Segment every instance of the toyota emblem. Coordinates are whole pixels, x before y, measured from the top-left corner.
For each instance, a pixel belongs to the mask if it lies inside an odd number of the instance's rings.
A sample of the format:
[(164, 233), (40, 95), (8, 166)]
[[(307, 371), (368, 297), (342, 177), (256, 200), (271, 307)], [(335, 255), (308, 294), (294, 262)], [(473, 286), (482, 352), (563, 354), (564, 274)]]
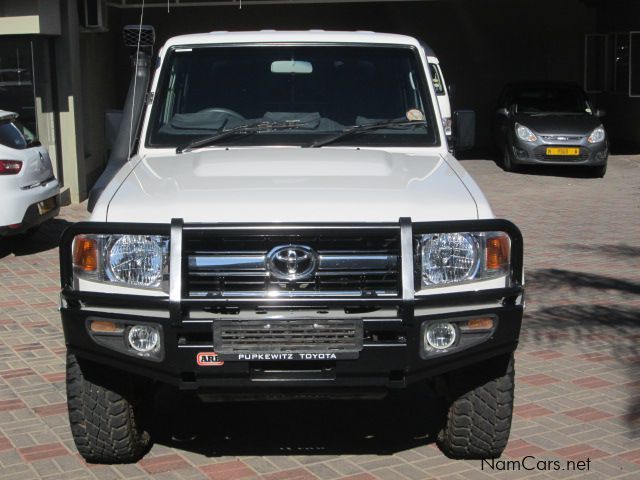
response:
[(295, 245), (285, 245), (276, 247), (269, 251), (266, 258), (266, 267), (270, 274), (277, 279), (281, 280), (294, 281), (308, 278), (314, 274), (318, 265), (318, 255), (314, 250), (307, 246)]

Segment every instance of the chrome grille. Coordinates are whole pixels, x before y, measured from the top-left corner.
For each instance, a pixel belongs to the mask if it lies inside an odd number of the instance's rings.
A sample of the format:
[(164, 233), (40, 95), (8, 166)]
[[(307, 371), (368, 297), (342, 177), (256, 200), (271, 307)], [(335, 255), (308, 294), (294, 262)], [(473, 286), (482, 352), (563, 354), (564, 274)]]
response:
[(255, 353), (299, 353), (312, 352), (316, 353), (359, 352), (363, 347), (363, 329), (361, 320), (304, 320), (283, 319), (279, 320), (220, 320), (214, 321), (213, 331), (214, 341), (214, 350), (220, 354)]
[[(397, 296), (399, 292), (400, 249), (399, 233), (387, 231), (381, 232), (364, 232), (360, 234), (280, 235), (249, 234), (240, 236), (216, 235), (211, 232), (185, 232), (184, 249), (186, 272), (186, 293), (189, 298), (287, 297), (328, 297)], [(266, 266), (267, 252), (280, 245), (304, 245), (314, 250), (318, 256), (318, 266), (314, 274), (306, 278), (293, 281), (278, 279), (271, 275)]]
[(577, 142), (581, 141), (585, 137), (581, 136), (556, 135), (541, 135), (541, 138), (546, 142), (564, 142), (568, 141)]

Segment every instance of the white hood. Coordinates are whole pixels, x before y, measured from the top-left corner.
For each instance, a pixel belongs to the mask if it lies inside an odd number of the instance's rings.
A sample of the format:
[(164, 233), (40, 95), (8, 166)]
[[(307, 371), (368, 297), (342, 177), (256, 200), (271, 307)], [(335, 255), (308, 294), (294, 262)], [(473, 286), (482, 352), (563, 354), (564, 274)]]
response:
[(259, 223), (282, 222), (397, 222), (400, 217), (410, 217), (414, 221), (478, 219), (476, 203), (463, 183), (442, 157), (388, 152), (380, 150), (328, 148), (316, 149), (282, 148), (235, 149), (209, 149), (177, 155), (148, 157), (139, 162), (114, 195), (108, 206), (107, 220), (111, 222), (133, 222), (168, 223), (173, 218), (181, 218), (186, 222), (216, 223), (221, 222)]

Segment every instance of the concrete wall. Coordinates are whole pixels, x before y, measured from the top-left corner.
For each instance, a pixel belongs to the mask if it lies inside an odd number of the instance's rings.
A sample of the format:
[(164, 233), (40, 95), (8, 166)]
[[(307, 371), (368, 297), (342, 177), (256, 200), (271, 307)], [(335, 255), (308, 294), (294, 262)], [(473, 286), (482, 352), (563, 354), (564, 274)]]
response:
[(80, 56), (79, 25), (76, 0), (62, 0), (60, 4), (61, 36), (55, 38), (54, 45), (54, 62), (59, 135), (59, 151), (62, 159), (64, 183), (63, 200), (76, 203), (85, 199), (88, 192), (87, 187), (84, 142), (82, 133), (84, 128), (90, 126), (83, 124), (83, 88), (81, 72), (84, 67), (81, 63)]
[[(81, 74), (83, 89), (83, 122), (84, 158), (87, 183), (89, 187), (95, 182), (103, 170), (107, 160), (108, 148), (105, 141), (105, 131), (104, 112), (122, 103), (124, 98), (115, 86), (119, 75), (114, 66), (115, 62), (114, 43), (120, 42), (121, 37), (112, 31), (108, 33), (91, 33), (85, 32), (80, 34), (80, 56), (82, 65)], [(124, 69), (122, 76), (126, 77), (130, 74)]]
[(61, 31), (61, 25), (59, 5), (59, 0), (22, 0), (18, 2), (9, 1), (5, 1), (0, 2), (0, 33), (4, 35), (31, 34), (56, 35), (60, 35)]

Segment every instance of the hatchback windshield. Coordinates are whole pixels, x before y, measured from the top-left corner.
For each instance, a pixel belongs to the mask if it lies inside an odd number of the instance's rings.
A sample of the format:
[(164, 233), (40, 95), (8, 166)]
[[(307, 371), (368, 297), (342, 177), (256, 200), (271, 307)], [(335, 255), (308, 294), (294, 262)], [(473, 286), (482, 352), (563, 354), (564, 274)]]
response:
[[(164, 63), (150, 120), (147, 147), (180, 147), (208, 137), (216, 137), (214, 142), (226, 145), (321, 145), (323, 139), (333, 136), (330, 144), (385, 146), (434, 146), (439, 144), (431, 103), (426, 91), (423, 74), (416, 51), (410, 48), (388, 47), (334, 46), (253, 46), (178, 48), (170, 50)], [(365, 125), (392, 122), (383, 127), (359, 129), (351, 134), (336, 138), (336, 134), (356, 125)]]
[(585, 114), (592, 113), (587, 98), (581, 90), (571, 87), (541, 87), (516, 90), (514, 97), (514, 102), (517, 113), (530, 114), (542, 114), (546, 113), (563, 114)]
[(15, 149), (23, 149), (40, 144), (34, 134), (16, 120), (0, 120), (0, 144)]

